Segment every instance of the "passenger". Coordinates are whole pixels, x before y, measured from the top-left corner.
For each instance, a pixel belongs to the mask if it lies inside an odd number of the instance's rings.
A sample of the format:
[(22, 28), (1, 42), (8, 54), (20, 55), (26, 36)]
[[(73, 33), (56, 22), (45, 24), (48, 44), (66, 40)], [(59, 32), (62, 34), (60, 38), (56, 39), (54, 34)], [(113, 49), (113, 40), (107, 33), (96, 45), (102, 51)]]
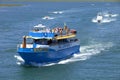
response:
[(67, 26), (64, 26), (64, 30), (68, 29), (67, 28)]
[(65, 30), (67, 35), (68, 35), (70, 30), (69, 29), (65, 24), (64, 29)]
[(61, 28), (59, 28), (59, 32), (62, 37), (62, 35), (63, 29)]
[(57, 28), (55, 28), (52, 30), (54, 33), (58, 33), (59, 29)]
[(66, 30), (66, 34), (68, 35), (70, 31), (68, 27)]

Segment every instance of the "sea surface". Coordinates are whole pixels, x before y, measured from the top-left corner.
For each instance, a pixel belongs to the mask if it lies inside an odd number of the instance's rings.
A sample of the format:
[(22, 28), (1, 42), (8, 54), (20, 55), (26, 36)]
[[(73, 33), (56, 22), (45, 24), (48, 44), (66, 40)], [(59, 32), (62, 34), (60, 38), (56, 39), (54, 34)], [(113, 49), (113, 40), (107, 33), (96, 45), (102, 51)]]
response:
[[(120, 3), (114, 2), (18, 2), (2, 2), (0, 3), (7, 4), (22, 4), (22, 6), (14, 6), (8, 7), (6, 6), (0, 7), (0, 80), (120, 80)], [(73, 28), (77, 30), (77, 38), (80, 39), (80, 54), (75, 55), (71, 58), (66, 60), (61, 61), (57, 63), (52, 63), (47, 65), (41, 66), (39, 64), (33, 67), (34, 66), (22, 66), (19, 61), (22, 61), (20, 57), (17, 53), (17, 44), (21, 43), (22, 41), (22, 36), (24, 35), (28, 35), (29, 30), (34, 26), (41, 24), (45, 25), (51, 28), (64, 25), (65, 22), (69, 28)], [(104, 13), (108, 15), (108, 13), (112, 15), (113, 16), (103, 22), (102, 23), (98, 23), (94, 21), (93, 20), (99, 12)], [(44, 19), (45, 15), (51, 17), (48, 19)]]

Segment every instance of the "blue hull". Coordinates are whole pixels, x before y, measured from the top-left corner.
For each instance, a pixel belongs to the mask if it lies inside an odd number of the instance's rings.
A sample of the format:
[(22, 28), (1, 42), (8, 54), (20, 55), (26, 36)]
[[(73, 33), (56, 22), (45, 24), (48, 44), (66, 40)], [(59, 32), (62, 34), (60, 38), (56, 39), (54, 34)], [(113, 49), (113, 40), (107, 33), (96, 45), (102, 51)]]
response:
[(36, 51), (32, 48), (26, 49), (28, 48), (18, 48), (18, 52), (20, 56), (24, 59), (25, 63), (26, 64), (37, 63), (44, 64), (54, 62), (58, 62), (58, 61), (72, 57), (73, 54), (81, 52), (79, 51), (80, 45), (75, 45), (77, 46), (73, 46), (68, 48), (58, 50), (50, 49), (45, 50), (41, 51)]

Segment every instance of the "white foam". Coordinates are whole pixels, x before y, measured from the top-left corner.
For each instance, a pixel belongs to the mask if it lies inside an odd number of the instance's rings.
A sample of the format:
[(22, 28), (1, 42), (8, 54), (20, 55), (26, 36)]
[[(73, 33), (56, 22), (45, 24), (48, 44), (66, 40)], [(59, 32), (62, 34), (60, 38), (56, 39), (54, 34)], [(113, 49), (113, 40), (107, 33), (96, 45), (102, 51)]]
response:
[(14, 55), (14, 56), (17, 60), (16, 64), (17, 63), (19, 65), (25, 64), (23, 63), (26, 62), (22, 59), (23, 58), (18, 55)]
[(120, 15), (118, 14), (113, 14), (112, 17), (116, 17)]
[(23, 58), (17, 55), (14, 55), (15, 58), (20, 61), (24, 62), (24, 60), (22, 59)]
[(20, 62), (15, 62), (19, 65), (22, 65), (22, 63)]
[(55, 17), (45, 16), (41, 19), (46, 20), (50, 20), (55, 19)]
[(92, 22), (97, 23), (98, 23), (98, 20), (100, 20), (100, 23), (108, 23), (114, 21), (118, 20), (117, 19), (117, 16), (119, 16), (119, 14), (115, 14), (108, 12), (100, 12), (96, 14), (98, 14), (100, 13), (100, 16), (103, 18), (98, 19), (99, 16), (98, 15), (92, 19)]
[(62, 11), (55, 11), (51, 13), (58, 14), (62, 14), (64, 12)]
[[(114, 21), (116, 21), (116, 19), (109, 18), (111, 19), (104, 18), (103, 21), (102, 19), (100, 23), (108, 23)], [(97, 23), (98, 23), (98, 19), (97, 21), (94, 17), (92, 20), (92, 22)]]
[(105, 17), (117, 17), (119, 15), (117, 14), (104, 14)]

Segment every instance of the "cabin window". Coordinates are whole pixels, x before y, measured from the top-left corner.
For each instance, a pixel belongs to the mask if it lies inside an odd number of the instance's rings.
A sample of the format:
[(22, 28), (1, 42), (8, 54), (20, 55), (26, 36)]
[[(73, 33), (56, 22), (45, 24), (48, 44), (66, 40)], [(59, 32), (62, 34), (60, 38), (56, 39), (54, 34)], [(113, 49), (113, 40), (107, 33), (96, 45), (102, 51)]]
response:
[(34, 43), (43, 45), (47, 45), (48, 43), (47, 39), (34, 39)]
[(57, 41), (59, 42), (57, 43), (63, 43), (70, 42), (66, 39), (62, 39)]
[(33, 43), (33, 39), (29, 38), (28, 38), (26, 43), (28, 44), (32, 44)]

